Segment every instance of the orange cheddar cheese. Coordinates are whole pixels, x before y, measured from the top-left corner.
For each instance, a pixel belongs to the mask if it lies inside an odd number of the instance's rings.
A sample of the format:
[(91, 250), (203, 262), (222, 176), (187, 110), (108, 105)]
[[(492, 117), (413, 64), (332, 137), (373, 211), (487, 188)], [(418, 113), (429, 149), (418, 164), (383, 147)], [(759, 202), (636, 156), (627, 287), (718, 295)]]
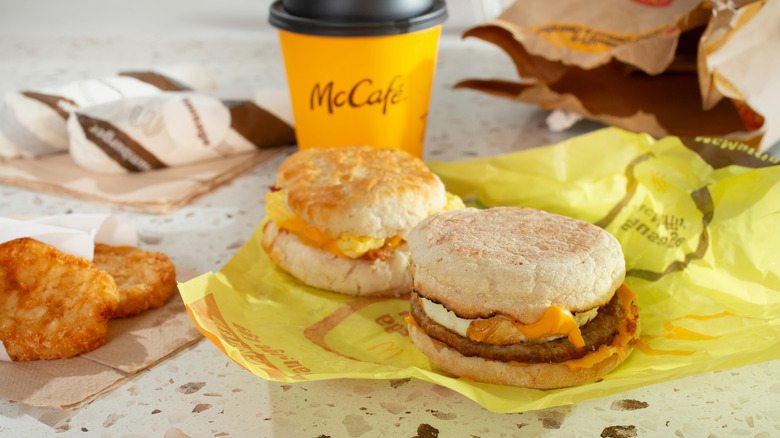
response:
[[(393, 236), (386, 238), (378, 238), (345, 234), (333, 237), (327, 236), (318, 228), (309, 224), (305, 219), (291, 211), (287, 204), (285, 190), (274, 188), (266, 196), (266, 211), (270, 219), (280, 228), (297, 236), (306, 245), (321, 249), (342, 258), (371, 260), (378, 259), (383, 261), (388, 259), (394, 249), (402, 245), (405, 240), (400, 236)], [(444, 208), (445, 210), (463, 208), (464, 204), (457, 196), (447, 193), (447, 203)]]
[(279, 228), (294, 234), (306, 245), (322, 249), (340, 257), (349, 258), (341, 250), (337, 244), (337, 240), (326, 237), (318, 228), (311, 226), (302, 218), (297, 215), (276, 224)]
[[(470, 339), (480, 342), (493, 336), (490, 343), (496, 343), (495, 332), (499, 331), (502, 324), (510, 323), (527, 338), (538, 338), (561, 334), (567, 335), (573, 346), (580, 347), (586, 346), (580, 330), (570, 312), (557, 306), (550, 306), (541, 319), (531, 324), (522, 324), (514, 322), (505, 317), (496, 317), (480, 320), (475, 320), (470, 323), (467, 334)], [(582, 368), (589, 368), (609, 358), (615, 354), (622, 356), (626, 354), (624, 348), (634, 337), (638, 313), (633, 302), (639, 297), (625, 283), (620, 286), (616, 292), (620, 298), (624, 317), (618, 322), (617, 333), (610, 343), (578, 359), (568, 360), (560, 363), (567, 365), (572, 371)], [(408, 324), (423, 331), (411, 315), (404, 317)], [(513, 366), (529, 366), (529, 363), (510, 361)], [(432, 342), (451, 348), (440, 341), (431, 338)], [(418, 301), (422, 307), (421, 297), (417, 296)], [(506, 336), (505, 340), (510, 341), (512, 336)]]
[(618, 333), (613, 339), (610, 345), (601, 347), (600, 349), (585, 356), (579, 359), (570, 360), (565, 362), (572, 371), (581, 368), (589, 368), (615, 354), (622, 356), (626, 354), (624, 348), (633, 338), (633, 330), (638, 316), (635, 310), (633, 303), (639, 296), (624, 283), (617, 291), (621, 300), (623, 309), (624, 317), (618, 324)]
[[(579, 348), (585, 345), (580, 329), (571, 312), (559, 306), (550, 306), (539, 320), (530, 324), (526, 324), (499, 317), (474, 320), (469, 325), (467, 333), (468, 338), (478, 342), (483, 342), (490, 338), (490, 343), (500, 344), (510, 340), (513, 330), (499, 330), (499, 326), (511, 322), (515, 329), (525, 337), (530, 339), (534, 339), (558, 335), (567, 335), (572, 345)], [(495, 336), (498, 331), (501, 335)]]

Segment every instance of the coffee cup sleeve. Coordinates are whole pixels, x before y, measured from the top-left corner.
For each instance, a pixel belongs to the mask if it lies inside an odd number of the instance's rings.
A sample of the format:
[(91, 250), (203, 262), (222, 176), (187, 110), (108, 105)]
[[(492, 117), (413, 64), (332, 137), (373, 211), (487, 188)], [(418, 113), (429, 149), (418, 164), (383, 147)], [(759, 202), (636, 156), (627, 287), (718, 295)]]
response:
[(66, 122), (71, 112), (79, 108), (132, 97), (153, 95), (171, 91), (209, 91), (216, 88), (216, 84), (207, 68), (196, 65), (176, 65), (145, 71), (126, 71), (110, 77), (94, 78), (76, 81), (57, 86), (11, 92), (5, 94), (0, 101), (0, 159), (29, 158), (65, 152), (69, 146)]
[(167, 92), (153, 96), (125, 99), (79, 109), (67, 120), (71, 156), (78, 165), (91, 172), (120, 174), (143, 172), (221, 158), (248, 151), (295, 144), (295, 133), (283, 104), (262, 105), (253, 99), (226, 100), (207, 94), (187, 92)]

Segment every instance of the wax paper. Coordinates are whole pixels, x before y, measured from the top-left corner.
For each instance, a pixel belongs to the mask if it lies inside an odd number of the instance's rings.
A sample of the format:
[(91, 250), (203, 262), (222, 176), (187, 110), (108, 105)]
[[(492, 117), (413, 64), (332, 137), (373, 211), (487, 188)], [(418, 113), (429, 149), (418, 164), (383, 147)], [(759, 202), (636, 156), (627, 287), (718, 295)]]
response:
[(780, 241), (780, 169), (775, 160), (739, 143), (719, 139), (666, 137), (660, 140), (614, 128), (606, 128), (559, 144), (500, 156), (456, 162), (428, 162), (429, 167), (441, 177), (448, 189), (475, 206), (517, 205), (542, 209), (592, 222), (615, 234), (623, 246), (628, 268), (626, 282), (637, 292), (642, 329), (641, 344), (622, 365), (597, 382), (562, 389), (542, 391), (461, 380), (436, 367), (410, 343), (403, 318), (410, 310), (406, 299), (353, 298), (307, 287), (275, 267), (260, 246), (263, 225), (219, 272), (202, 275), (180, 286), (186, 307), (198, 328), (233, 360), (263, 379), (285, 382), (342, 378), (387, 379), (413, 377), (451, 388), (494, 412), (517, 412), (563, 405), (711, 370), (730, 368), (780, 358), (780, 266), (776, 252)]

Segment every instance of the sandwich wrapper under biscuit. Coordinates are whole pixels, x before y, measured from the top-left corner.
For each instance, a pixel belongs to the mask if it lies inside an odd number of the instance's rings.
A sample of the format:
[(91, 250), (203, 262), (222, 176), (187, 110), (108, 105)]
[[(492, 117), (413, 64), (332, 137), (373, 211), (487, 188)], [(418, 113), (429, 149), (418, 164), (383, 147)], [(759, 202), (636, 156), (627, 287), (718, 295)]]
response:
[(459, 380), (435, 366), (410, 343), (404, 318), (409, 312), (409, 299), (355, 298), (306, 287), (274, 266), (261, 248), (262, 223), (252, 237), (220, 271), (199, 276), (179, 286), (189, 314), (202, 333), (234, 361), (264, 379), (285, 382), (342, 378), (387, 379), (414, 377), (453, 389), (495, 412), (517, 412), (568, 404), (712, 370), (731, 368), (780, 358), (780, 268), (775, 261), (780, 224), (780, 168), (776, 161), (741, 143), (719, 139), (667, 137), (659, 140), (615, 128), (607, 128), (551, 146), (494, 157), (447, 163), (426, 163), (442, 178), (448, 190), (475, 207), (511, 205), (537, 208), (595, 223), (614, 234), (621, 243), (627, 262), (626, 283), (637, 293), (642, 329), (641, 342), (623, 364), (599, 381), (578, 386), (544, 391)]

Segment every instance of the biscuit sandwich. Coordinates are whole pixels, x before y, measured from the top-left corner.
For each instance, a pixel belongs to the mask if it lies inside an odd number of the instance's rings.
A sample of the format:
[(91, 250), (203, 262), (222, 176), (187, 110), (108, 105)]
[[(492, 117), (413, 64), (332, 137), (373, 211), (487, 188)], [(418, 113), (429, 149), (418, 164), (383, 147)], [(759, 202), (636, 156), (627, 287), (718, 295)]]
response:
[(410, 230), (429, 215), (443, 210), (464, 207), (461, 199), (447, 193), (441, 180), (427, 168), (421, 160), (403, 151), (362, 146), (350, 146), (342, 148), (318, 148), (301, 150), (288, 157), (280, 166), (275, 184), (266, 196), (266, 210), (269, 220), (264, 227), (262, 245), (271, 260), (288, 273), (311, 286), (344, 294), (359, 296), (396, 296), (410, 293), (412, 288), (409, 270), (409, 252), (406, 238)]
[(515, 207), (496, 207), (483, 210), (469, 208), (436, 214), (421, 222), (408, 236), (414, 291), (410, 299), (411, 313), (407, 319), (411, 340), (433, 363), (457, 376), (483, 382), (541, 389), (549, 389), (577, 385), (601, 378), (625, 360), (638, 341), (640, 324), (635, 294), (624, 284), (625, 262), (620, 244), (609, 232), (586, 222), (534, 209)]

